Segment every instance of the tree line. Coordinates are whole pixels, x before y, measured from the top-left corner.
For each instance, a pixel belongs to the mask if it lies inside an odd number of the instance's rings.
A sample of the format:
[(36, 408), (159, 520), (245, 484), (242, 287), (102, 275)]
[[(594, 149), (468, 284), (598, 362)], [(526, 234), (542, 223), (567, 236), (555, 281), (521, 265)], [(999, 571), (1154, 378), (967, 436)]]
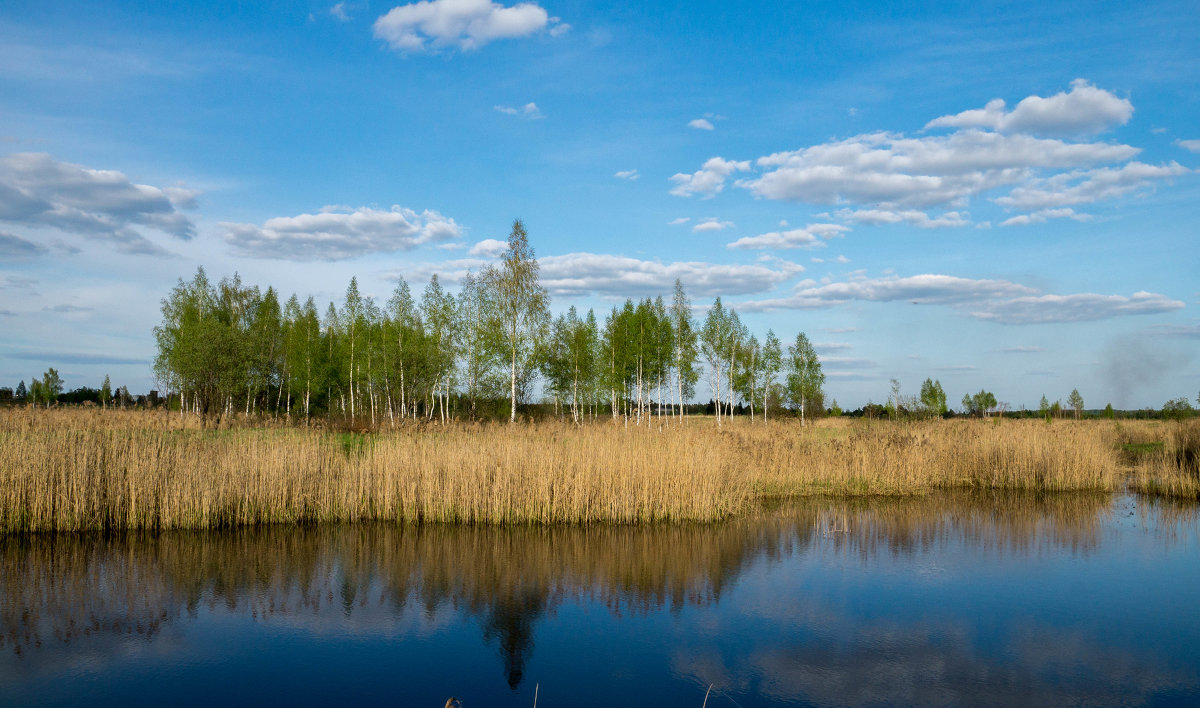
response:
[(319, 413), (372, 423), (505, 415), (515, 422), (519, 404), (529, 400), (538, 383), (559, 414), (580, 421), (608, 416), (641, 422), (651, 417), (683, 419), (701, 376), (706, 374), (718, 420), (745, 408), (762, 419), (786, 406), (806, 420), (822, 408), (824, 375), (814, 348), (802, 332), (786, 349), (772, 330), (760, 341), (718, 297), (699, 322), (681, 282), (677, 281), (669, 304), (661, 297), (626, 301), (600, 318), (592, 309), (583, 315), (573, 307), (557, 317), (550, 315), (550, 299), (522, 222), (516, 220), (498, 264), (464, 277), (457, 295), (447, 292), (434, 274), (418, 298), (402, 277), (385, 303), (363, 296), (352, 277), (340, 307), (331, 302), (322, 314), (312, 296), (302, 302), (295, 294), (281, 304), (277, 291), (244, 284), (237, 275), (212, 283), (201, 267), (190, 281), (181, 281), (162, 302), (162, 323), (154, 329), (157, 347), (154, 369), (160, 388), (184, 410), (210, 416), (263, 413), (307, 420)]

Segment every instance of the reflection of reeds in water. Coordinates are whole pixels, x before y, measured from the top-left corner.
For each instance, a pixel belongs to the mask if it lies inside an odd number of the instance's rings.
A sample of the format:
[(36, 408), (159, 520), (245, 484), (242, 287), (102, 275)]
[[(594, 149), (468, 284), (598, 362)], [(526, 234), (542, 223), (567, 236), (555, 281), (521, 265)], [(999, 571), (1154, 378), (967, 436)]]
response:
[(739, 420), (718, 429), (700, 419), (685, 427), (625, 427), (606, 425), (453, 426), (348, 438), (300, 428), (265, 427), (212, 431), (173, 428), (179, 418), (159, 413), (104, 415), (78, 411), (0, 411), (0, 484), (0, 531), (210, 528), (249, 524), (378, 520), (421, 522), (505, 523), (711, 521), (749, 510), (755, 498), (812, 494), (859, 495), (923, 494), (935, 489), (1110, 490), (1116, 486), (1117, 457), (1109, 426), (1099, 424), (965, 421), (802, 428), (789, 421), (756, 426)]
[[(907, 498), (841, 499), (805, 498), (709, 525), (508, 527), (400, 526), (381, 524), (329, 525), (105, 537), (54, 535), (0, 537), (0, 576), (5, 583), (0, 605), (0, 642), (25, 651), (45, 642), (78, 642), (92, 635), (154, 634), (160, 627), (206, 608), (299, 622), (341, 622), (368, 606), (396, 618), (409, 607), (427, 616), (446, 606), (477, 618), (486, 636), (500, 646), (510, 681), (519, 681), (521, 667), (531, 650), (534, 624), (563, 601), (575, 599), (603, 604), (615, 613), (639, 613), (716, 602), (754, 560), (775, 560), (821, 548), (869, 559), (881, 553), (904, 555), (938, 549), (941, 544), (961, 544), (980, 553), (1029, 554), (1047, 546), (1073, 553), (1090, 553), (1103, 541), (1098, 528), (1109, 507), (1104, 495), (987, 494), (962, 492)], [(826, 535), (821, 529), (832, 518), (840, 532)]]

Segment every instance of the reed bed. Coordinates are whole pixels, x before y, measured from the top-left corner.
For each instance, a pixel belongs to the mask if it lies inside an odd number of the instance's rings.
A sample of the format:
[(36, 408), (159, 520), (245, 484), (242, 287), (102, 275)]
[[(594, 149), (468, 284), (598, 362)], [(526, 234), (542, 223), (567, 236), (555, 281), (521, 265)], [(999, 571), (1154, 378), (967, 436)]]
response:
[(1170, 423), (1162, 438), (1162, 445), (1149, 450), (1147, 454), (1139, 455), (1135, 463), (1134, 473), (1130, 487), (1136, 491), (1150, 495), (1193, 500), (1200, 500), (1200, 419), (1186, 422)]
[(279, 425), (204, 431), (193, 422), (167, 413), (0, 410), (0, 532), (205, 528), (281, 523), (373, 520), (480, 524), (623, 523), (711, 521), (745, 512), (763, 497), (808, 495), (914, 495), (938, 489), (1111, 490), (1120, 486), (1120, 461), (1110, 425), (1085, 422), (1048, 424), (1034, 421), (953, 421), (853, 424), (836, 421), (802, 428), (792, 420), (767, 424), (732, 421), (719, 428), (700, 418), (682, 426), (544, 423), (518, 426), (457, 424), (354, 436)]

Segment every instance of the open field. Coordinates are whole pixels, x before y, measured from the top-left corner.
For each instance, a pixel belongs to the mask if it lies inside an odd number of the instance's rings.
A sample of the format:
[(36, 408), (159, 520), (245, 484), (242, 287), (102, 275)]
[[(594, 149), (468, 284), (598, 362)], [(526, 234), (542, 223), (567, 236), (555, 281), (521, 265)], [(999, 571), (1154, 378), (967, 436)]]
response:
[(790, 420), (766, 424), (735, 420), (719, 428), (703, 418), (682, 426), (594, 424), (471, 425), (416, 427), (378, 434), (340, 434), (314, 429), (262, 425), (202, 431), (195, 422), (162, 412), (62, 410), (6, 410), (0, 418), (0, 532), (63, 530), (205, 528), (252, 524), (371, 520), (473, 523), (704, 522), (746, 512), (764, 497), (803, 495), (919, 495), (939, 488), (1055, 491), (1119, 489), (1126, 480), (1138, 491), (1196, 498), (1195, 446), (1199, 427), (1149, 423), (994, 421), (967, 420), (903, 423), (827, 420), (805, 428)]

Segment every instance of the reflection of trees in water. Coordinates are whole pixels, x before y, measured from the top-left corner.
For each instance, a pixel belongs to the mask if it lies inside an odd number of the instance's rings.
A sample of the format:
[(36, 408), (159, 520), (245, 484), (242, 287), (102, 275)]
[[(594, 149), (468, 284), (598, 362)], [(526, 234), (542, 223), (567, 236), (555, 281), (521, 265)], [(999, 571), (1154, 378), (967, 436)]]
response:
[(613, 613), (640, 613), (716, 602), (750, 562), (762, 557), (776, 559), (829, 542), (868, 561), (880, 552), (904, 555), (950, 543), (1022, 556), (1046, 544), (1075, 553), (1091, 553), (1101, 543), (1100, 522), (1108, 507), (1108, 497), (1088, 495), (959, 494), (906, 499), (800, 500), (721, 524), (638, 527), (486, 527), (357, 525), (293, 527), (121, 537), (36, 536), (0, 538), (0, 641), (21, 653), (51, 640), (69, 644), (94, 634), (155, 634), (165, 623), (196, 614), (202, 606), (264, 618), (287, 617), (311, 625), (354, 623), (361, 611), (371, 611), (370, 626), (377, 629), (380, 611), (395, 623), (412, 603), (429, 618), (446, 606), (478, 619), (486, 640), (497, 642), (510, 686), (517, 686), (534, 645), (534, 627), (545, 614), (569, 599), (604, 603)]

